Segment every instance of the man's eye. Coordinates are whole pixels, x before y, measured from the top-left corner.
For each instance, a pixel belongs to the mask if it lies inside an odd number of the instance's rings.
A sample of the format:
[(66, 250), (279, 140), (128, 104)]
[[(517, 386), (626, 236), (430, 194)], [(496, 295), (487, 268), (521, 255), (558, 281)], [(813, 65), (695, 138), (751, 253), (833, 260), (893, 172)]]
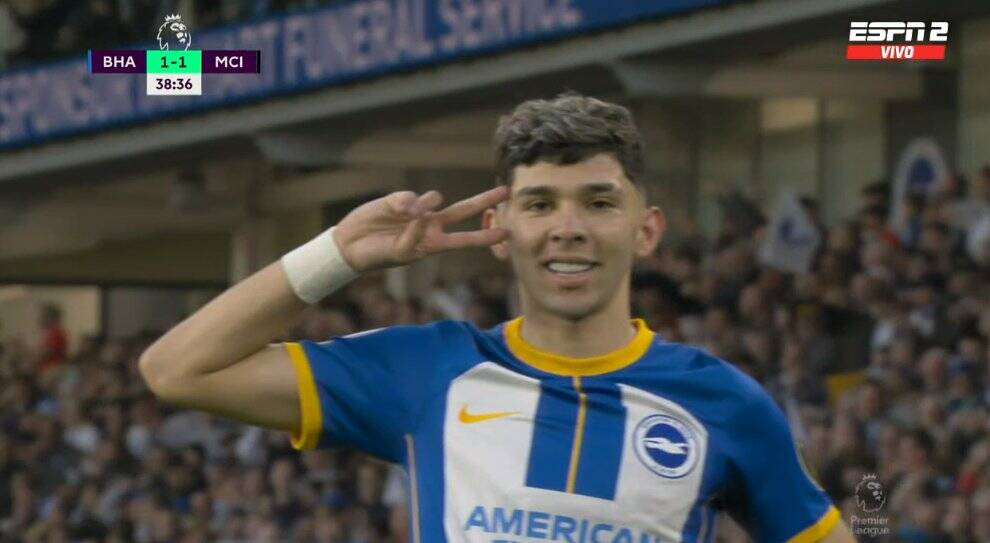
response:
[(605, 200), (594, 200), (591, 205), (596, 208), (603, 209), (615, 207), (611, 201)]
[(536, 201), (529, 203), (526, 207), (527, 210), (537, 211), (541, 211), (545, 210), (549, 208), (549, 203), (545, 201)]

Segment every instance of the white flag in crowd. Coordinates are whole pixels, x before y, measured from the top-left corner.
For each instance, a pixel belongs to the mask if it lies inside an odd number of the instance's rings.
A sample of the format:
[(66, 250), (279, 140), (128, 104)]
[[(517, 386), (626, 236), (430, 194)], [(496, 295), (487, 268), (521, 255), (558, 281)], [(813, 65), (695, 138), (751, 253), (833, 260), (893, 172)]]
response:
[(767, 266), (793, 273), (805, 273), (809, 271), (814, 256), (821, 243), (821, 236), (809, 215), (801, 204), (796, 193), (788, 191), (780, 196), (759, 255), (761, 263)]

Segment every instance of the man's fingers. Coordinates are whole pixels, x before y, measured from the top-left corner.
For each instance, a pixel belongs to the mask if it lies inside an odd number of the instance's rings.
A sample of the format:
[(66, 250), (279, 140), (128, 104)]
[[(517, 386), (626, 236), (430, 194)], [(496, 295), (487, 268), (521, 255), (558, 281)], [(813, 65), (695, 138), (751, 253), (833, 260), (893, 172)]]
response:
[(442, 233), (426, 246), (421, 246), (431, 224), (436, 225), (440, 231), (439, 225), (462, 220), (474, 215), (507, 199), (509, 194), (508, 187), (499, 187), (456, 203), (439, 212), (434, 211), (441, 205), (443, 198), (439, 191), (432, 190), (418, 196), (411, 191), (401, 191), (389, 195), (388, 202), (392, 210), (409, 220), (403, 227), (393, 245), (397, 257), (404, 259), (420, 257), (425, 254), (471, 247), (481, 247), (488, 246), (508, 238), (508, 231), (503, 228), (494, 228), (468, 232)]
[(443, 224), (455, 223), (475, 215), (508, 199), (510, 192), (509, 188), (505, 186), (500, 186), (452, 204), (438, 213), (437, 216)]
[(416, 248), (423, 238), (429, 222), (427, 218), (418, 218), (409, 222), (400, 234), (396, 241), (395, 248), (398, 255), (405, 257), (413, 256)]
[(504, 228), (497, 227), (480, 230), (443, 234), (437, 246), (437, 251), (443, 251), (477, 247), (486, 247), (505, 240), (509, 237), (509, 231)]
[(400, 191), (394, 192), (386, 196), (386, 202), (392, 212), (401, 215), (416, 217), (435, 209), (442, 203), (443, 197), (438, 191), (432, 190), (418, 196), (414, 191)]
[(412, 205), (409, 210), (409, 215), (413, 217), (419, 217), (426, 213), (434, 210), (441, 205), (443, 198), (442, 194), (435, 190), (431, 190), (419, 196)]
[(417, 194), (411, 191), (398, 191), (389, 194), (385, 197), (387, 205), (392, 212), (399, 214), (406, 214), (417, 200)]

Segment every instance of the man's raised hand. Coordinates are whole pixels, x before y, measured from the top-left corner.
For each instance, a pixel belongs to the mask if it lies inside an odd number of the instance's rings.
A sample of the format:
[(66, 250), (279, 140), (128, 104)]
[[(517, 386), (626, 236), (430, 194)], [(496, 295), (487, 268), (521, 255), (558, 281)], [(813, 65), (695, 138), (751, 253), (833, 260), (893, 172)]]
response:
[(442, 201), (442, 195), (435, 190), (419, 195), (410, 191), (398, 191), (366, 203), (352, 210), (335, 228), (334, 237), (345, 260), (358, 272), (403, 265), (436, 253), (457, 249), (489, 246), (507, 239), (509, 231), (499, 227), (462, 232), (444, 232), (446, 226), (469, 218), (508, 199), (510, 192), (508, 187), (500, 186), (455, 203), (436, 212)]

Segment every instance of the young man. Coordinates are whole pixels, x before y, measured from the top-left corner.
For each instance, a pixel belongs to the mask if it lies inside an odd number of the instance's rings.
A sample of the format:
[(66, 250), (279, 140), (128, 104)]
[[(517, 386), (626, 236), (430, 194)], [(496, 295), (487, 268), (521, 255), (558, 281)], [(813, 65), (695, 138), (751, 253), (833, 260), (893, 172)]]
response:
[[(853, 541), (833, 505), (800, 465), (784, 416), (758, 384), (723, 361), (694, 348), (665, 342), (630, 315), (630, 276), (633, 259), (653, 252), (665, 228), (662, 212), (644, 201), (642, 144), (629, 112), (622, 107), (574, 94), (526, 102), (500, 121), (496, 134), (497, 180), (503, 185), (440, 210), (440, 194), (398, 192), (358, 207), (333, 228), (229, 290), (161, 338), (141, 357), (140, 368), (151, 389), (165, 400), (290, 433), (295, 448), (352, 446), (407, 468), (411, 485), (411, 542), (608, 542), (711, 541), (716, 508), (728, 509), (759, 542)], [(455, 320), (379, 329), (321, 342), (267, 345), (301, 310), (364, 271), (405, 264), (441, 251), (488, 245), (498, 258), (510, 261), (520, 286), (522, 316), (486, 331)], [(445, 234), (443, 227), (483, 212), (483, 230)]]

